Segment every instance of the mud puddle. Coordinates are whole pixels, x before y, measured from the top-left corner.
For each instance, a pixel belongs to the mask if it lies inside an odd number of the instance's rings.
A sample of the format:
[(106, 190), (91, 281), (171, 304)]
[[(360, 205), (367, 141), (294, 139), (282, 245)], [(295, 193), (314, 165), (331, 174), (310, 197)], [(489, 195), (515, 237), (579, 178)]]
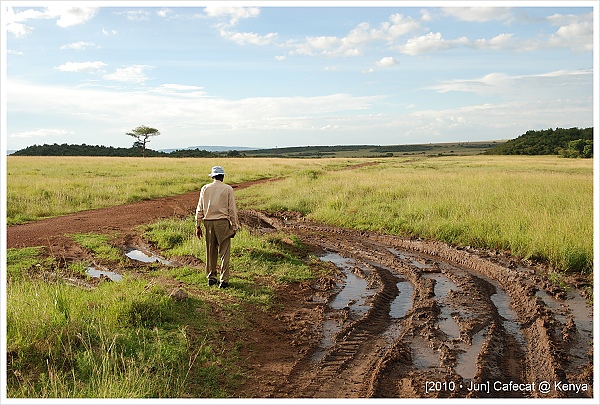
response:
[(125, 253), (128, 258), (145, 263), (152, 263), (157, 262), (169, 266), (173, 265), (171, 262), (156, 255), (151, 253), (147, 253), (143, 251), (138, 249), (132, 248)]
[[(537, 269), (506, 265), (495, 255), (481, 254), (469, 248), (458, 249), (439, 242), (408, 239), (387, 235), (343, 229), (287, 218), (283, 220), (275, 214), (267, 218), (274, 228), (293, 234), (315, 251), (327, 252), (320, 259), (334, 263), (344, 275), (325, 310), (322, 324), (315, 326), (320, 338), (313, 351), (295, 365), (287, 379), (274, 389), (274, 396), (309, 397), (401, 397), (438, 398), (449, 397), (560, 398), (565, 397), (584, 398), (593, 397), (593, 359), (586, 354), (590, 348), (593, 321), (592, 308), (575, 296), (561, 302), (544, 293), (533, 275)], [(553, 381), (584, 385), (580, 390), (523, 391), (490, 393), (466, 391), (470, 383), (483, 384), (510, 380), (517, 384), (544, 381)], [(424, 382), (448, 380), (457, 381), (458, 390), (426, 392)], [(264, 220), (265, 213), (256, 216)]]
[(106, 277), (113, 281), (119, 282), (123, 280), (123, 276), (117, 273), (104, 269), (98, 268), (94, 266), (90, 266), (86, 268), (85, 273), (91, 277), (96, 278), (102, 278)]

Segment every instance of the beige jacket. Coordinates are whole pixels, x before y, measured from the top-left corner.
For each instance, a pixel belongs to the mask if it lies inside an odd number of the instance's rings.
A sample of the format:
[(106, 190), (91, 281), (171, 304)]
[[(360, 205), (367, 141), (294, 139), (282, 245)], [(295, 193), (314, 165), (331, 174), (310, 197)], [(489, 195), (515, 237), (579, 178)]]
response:
[(228, 219), (231, 225), (233, 231), (237, 231), (239, 227), (236, 204), (232, 187), (218, 180), (213, 180), (213, 182), (205, 185), (201, 189), (195, 217), (197, 226), (200, 226), (202, 220)]

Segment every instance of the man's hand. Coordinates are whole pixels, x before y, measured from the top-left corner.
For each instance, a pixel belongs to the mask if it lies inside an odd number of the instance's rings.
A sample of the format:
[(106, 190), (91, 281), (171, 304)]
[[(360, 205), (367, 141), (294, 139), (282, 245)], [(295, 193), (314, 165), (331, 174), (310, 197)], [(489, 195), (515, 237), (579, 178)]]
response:
[(197, 226), (196, 229), (196, 236), (200, 239), (202, 238), (203, 234), (201, 226)]

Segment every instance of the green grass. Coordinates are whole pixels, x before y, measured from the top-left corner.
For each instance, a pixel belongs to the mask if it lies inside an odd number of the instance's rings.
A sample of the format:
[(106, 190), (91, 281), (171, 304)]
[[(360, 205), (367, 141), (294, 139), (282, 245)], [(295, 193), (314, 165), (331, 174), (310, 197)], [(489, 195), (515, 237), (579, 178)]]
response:
[[(277, 290), (281, 285), (319, 278), (327, 268), (309, 255), (294, 236), (281, 232), (258, 236), (242, 228), (233, 241), (231, 256), (231, 290), (208, 289), (203, 269), (190, 266), (170, 267), (154, 263), (135, 277), (129, 274), (127, 261), (108, 235), (88, 234), (71, 235), (95, 260), (125, 276), (122, 282), (103, 282), (90, 290), (68, 284), (67, 278), (84, 276), (85, 262), (66, 263), (43, 248), (7, 249), (6, 286), (7, 397), (14, 398), (203, 398), (232, 397), (244, 380), (243, 335), (252, 324), (253, 311), (277, 311)], [(136, 198), (124, 190), (146, 187), (142, 199), (164, 193), (176, 193), (198, 188), (207, 179), (211, 164), (225, 164), (231, 183), (264, 177), (288, 176), (285, 180), (236, 191), (239, 208), (298, 211), (315, 220), (335, 225), (408, 236), (432, 238), (455, 244), (506, 250), (524, 258), (546, 261), (557, 269), (549, 276), (560, 280), (563, 271), (591, 273), (593, 260), (593, 161), (542, 157), (473, 156), (469, 157), (397, 158), (380, 160), (378, 165), (352, 170), (336, 170), (365, 160), (274, 160), (236, 159), (224, 163), (205, 160), (96, 159), (9, 158), (8, 205), (13, 219), (34, 218), (45, 202), (58, 207), (47, 212), (69, 212), (82, 207), (65, 201), (77, 201), (88, 183), (90, 195), (116, 194), (102, 203), (113, 205)], [(141, 227), (138, 231), (160, 250), (161, 257), (192, 256), (204, 260), (204, 242), (194, 237), (194, 219), (168, 219)], [(190, 293), (186, 301), (176, 301), (169, 294), (175, 284)], [(172, 182), (167, 188), (161, 175), (166, 171)], [(46, 194), (49, 200), (31, 201), (32, 196)], [(111, 187), (122, 180), (125, 184), (119, 192)], [(57, 192), (69, 198), (56, 199)]]
[[(91, 209), (125, 204), (197, 190), (210, 181), (209, 174), (213, 165), (223, 165), (227, 174), (225, 182), (231, 184), (267, 178), (287, 176), (308, 163), (303, 159), (282, 159), (184, 158), (180, 159), (160, 158), (74, 157), (29, 157), (7, 156), (7, 213), (6, 220), (9, 225)], [(360, 161), (350, 159), (323, 159), (309, 163), (314, 167), (329, 169), (340, 168)]]
[(306, 170), (297, 172), (284, 181), (239, 191), (240, 208), (298, 211), (312, 219), (338, 226), (377, 231), (406, 236), (431, 238), (453, 244), (509, 251), (522, 258), (545, 261), (560, 270), (590, 274), (593, 267), (593, 172), (591, 160), (562, 159), (557, 157), (513, 157), (480, 156), (476, 157), (448, 157), (413, 159), (388, 159), (378, 165), (351, 171)]
[[(234, 239), (231, 262), (231, 289), (221, 290), (207, 287), (203, 268), (150, 265), (142, 278), (128, 276), (126, 260), (118, 256), (109, 236), (94, 234), (71, 235), (74, 239), (110, 268), (120, 268), (125, 277), (122, 282), (101, 282), (96, 288), (86, 289), (69, 285), (67, 279), (82, 276), (83, 263), (62, 263), (56, 258), (46, 256), (42, 248), (7, 249), (7, 397), (15, 398), (214, 398), (235, 396), (235, 391), (245, 380), (244, 360), (240, 356), (244, 333), (252, 326), (249, 307), (264, 311), (275, 309), (277, 287), (282, 284), (318, 278), (327, 270), (317, 259), (299, 260), (306, 253), (293, 237), (280, 234), (254, 236), (242, 229)], [(204, 243), (193, 236), (194, 218), (162, 221), (140, 229), (153, 244), (160, 245), (162, 256), (189, 255), (204, 259)], [(169, 295), (174, 284), (189, 292), (188, 300), (178, 302)]]

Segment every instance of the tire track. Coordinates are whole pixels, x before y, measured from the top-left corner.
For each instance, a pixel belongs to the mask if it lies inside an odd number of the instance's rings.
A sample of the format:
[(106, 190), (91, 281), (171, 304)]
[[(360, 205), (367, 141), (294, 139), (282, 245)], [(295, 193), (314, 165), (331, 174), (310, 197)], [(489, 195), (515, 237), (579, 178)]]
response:
[[(274, 392), (275, 397), (355, 397), (484, 398), (489, 397), (532, 398), (593, 397), (593, 364), (591, 355), (592, 315), (577, 313), (576, 304), (571, 310), (567, 301), (562, 304), (565, 314), (553, 309), (536, 292), (543, 289), (543, 285), (530, 269), (516, 267), (500, 258), (465, 249), (456, 249), (442, 243), (407, 239), (380, 234), (343, 229), (281, 218), (260, 213), (260, 217), (274, 228), (293, 233), (316, 252), (331, 251), (353, 260), (365, 269), (361, 275), (377, 288), (367, 312), (357, 319), (347, 316), (330, 347), (316, 347), (314, 352), (298, 362), (288, 377)], [(398, 287), (403, 282), (410, 282), (414, 291), (410, 308), (401, 318), (390, 316), (391, 304), (402, 295)], [(557, 389), (542, 393), (538, 388), (542, 381), (565, 384), (571, 390)], [(453, 389), (430, 390), (427, 385), (433, 380)], [(313, 358), (316, 352), (324, 353), (320, 359)], [(581, 345), (574, 352), (574, 341)], [(586, 362), (581, 352), (589, 353)], [(490, 389), (492, 383), (499, 389)]]

